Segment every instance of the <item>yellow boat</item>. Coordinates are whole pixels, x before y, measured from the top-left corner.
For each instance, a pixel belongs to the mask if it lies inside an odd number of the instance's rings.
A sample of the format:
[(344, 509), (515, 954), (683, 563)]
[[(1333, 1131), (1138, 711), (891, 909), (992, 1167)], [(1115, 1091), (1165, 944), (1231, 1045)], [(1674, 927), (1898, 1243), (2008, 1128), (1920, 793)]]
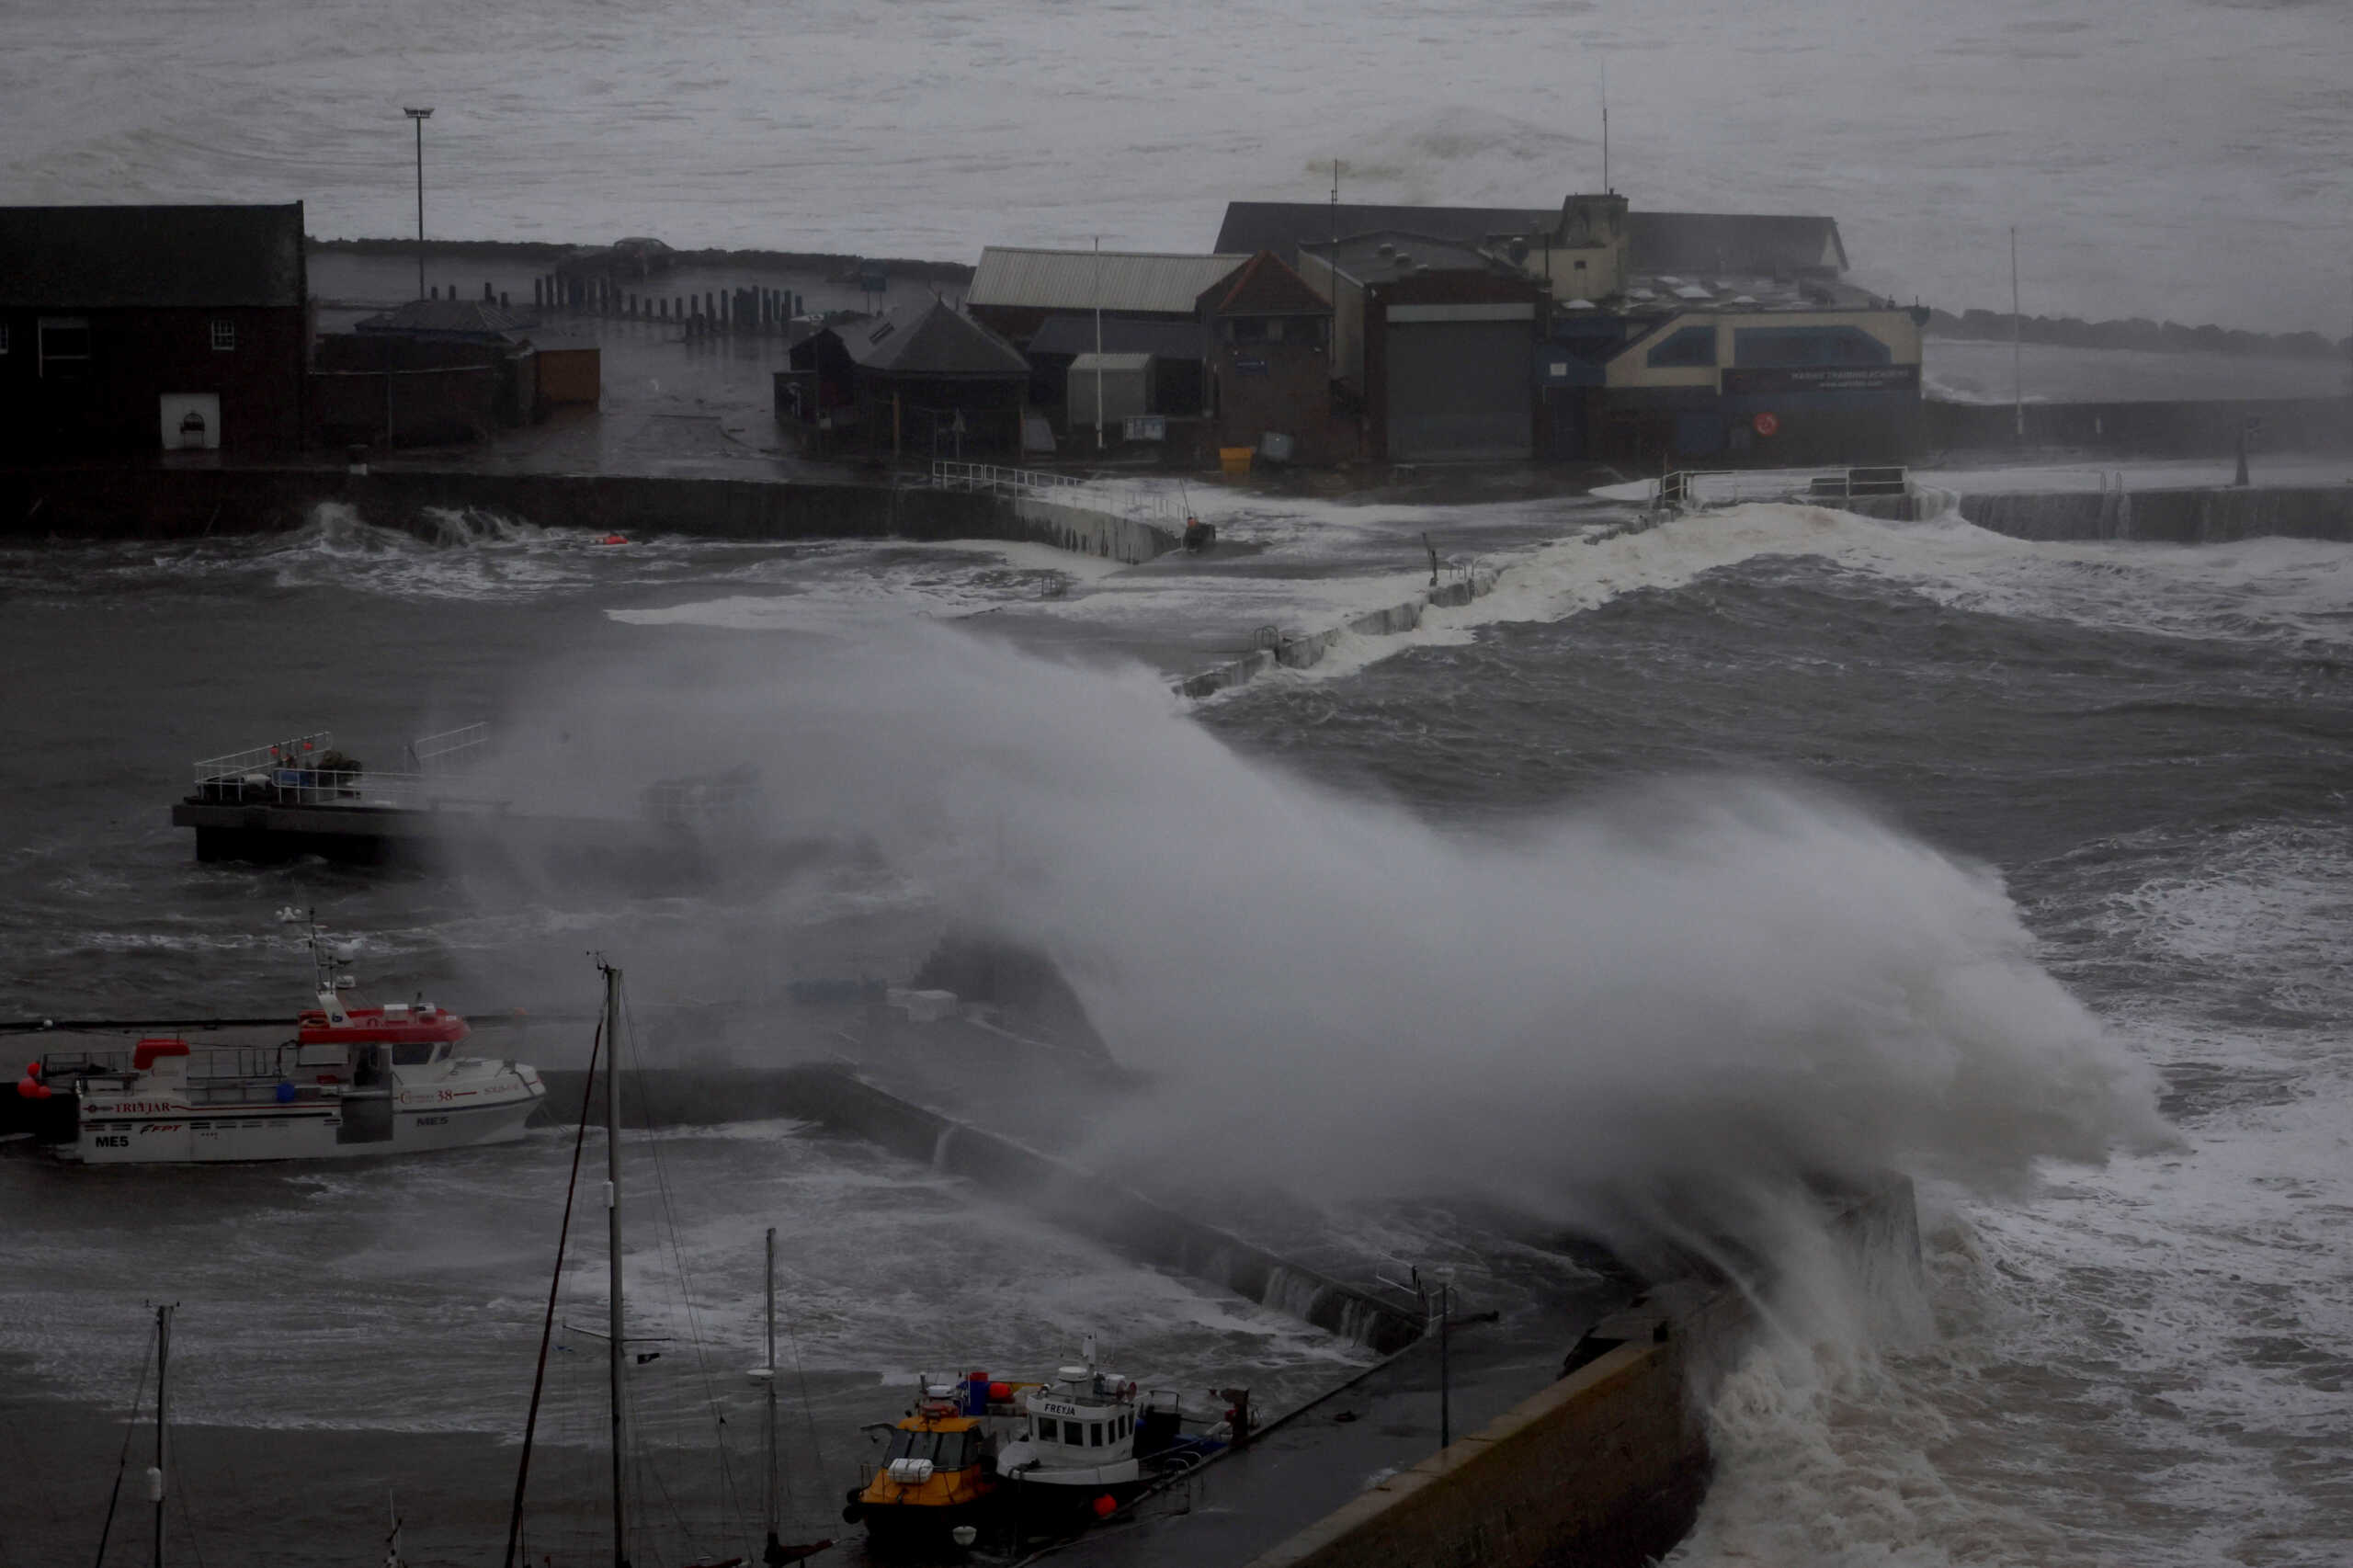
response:
[(863, 1522), (876, 1545), (947, 1542), (959, 1526), (980, 1527), (997, 1488), (996, 1456), (1007, 1426), (1018, 1417), (1017, 1397), (1037, 1385), (992, 1382), (984, 1373), (973, 1373), (957, 1382), (925, 1382), (918, 1402), (890, 1428), (890, 1447), (852, 1492), (842, 1513), (847, 1522)]

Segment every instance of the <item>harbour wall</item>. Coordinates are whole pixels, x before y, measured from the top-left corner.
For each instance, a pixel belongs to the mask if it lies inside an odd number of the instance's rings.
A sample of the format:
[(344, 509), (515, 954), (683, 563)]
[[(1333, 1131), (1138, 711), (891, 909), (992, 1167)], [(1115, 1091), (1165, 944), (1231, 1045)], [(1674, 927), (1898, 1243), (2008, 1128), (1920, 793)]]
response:
[(158, 466), (0, 471), (0, 536), (20, 539), (176, 539), (289, 531), (307, 524), (321, 503), (341, 503), (367, 522), (436, 539), (447, 537), (447, 515), (478, 511), (532, 523), (630, 536), (663, 534), (752, 540), (829, 538), (986, 539), (1035, 541), (1120, 560), (1145, 560), (1176, 543), (1173, 537), (1131, 519), (1062, 506), (1029, 517), (1011, 501), (986, 493), (884, 485), (667, 477), (311, 468), (171, 468)]
[(2182, 544), (2211, 544), (2267, 536), (2353, 541), (2353, 484), (2292, 487), (2217, 487), (2133, 491), (2120, 490), (1964, 494), (1956, 503), (1961, 516), (1979, 527), (2015, 537), (2040, 540), (2124, 540)]
[[(1663, 1555), (1689, 1530), (1713, 1469), (1704, 1422), (1705, 1405), (1759, 1327), (1751, 1298), (1733, 1284), (1694, 1280), (1661, 1287), (1597, 1326), (1573, 1353), (1563, 1377), (1484, 1427), (1392, 1477), (1252, 1562), (1249, 1568), (1347, 1568), (1374, 1562), (1393, 1568), (1636, 1568)], [(1832, 1199), (1832, 1227), (1859, 1290), (1917, 1289), (1919, 1245), (1911, 1184), (1893, 1176), (1874, 1187)]]
[(1495, 572), (1474, 569), (1452, 580), (1438, 584), (1415, 598), (1358, 615), (1341, 626), (1308, 633), (1279, 636), (1252, 651), (1183, 678), (1174, 687), (1180, 695), (1198, 699), (1246, 682), (1277, 667), (1299, 669), (1315, 666), (1344, 636), (1391, 636), (1417, 629), (1427, 608), (1467, 604), (1492, 592), (1497, 580)]
[[(1485, 567), (1473, 566), (1431, 586), (1413, 599), (1361, 614), (1338, 627), (1300, 635), (1281, 635), (1246, 653), (1184, 677), (1173, 688), (1181, 696), (1199, 699), (1278, 668), (1313, 668), (1345, 636), (1392, 636), (1418, 629), (1427, 608), (1464, 606), (1495, 592), (1501, 573)], [(1591, 545), (1657, 527), (1668, 514), (1654, 513), (1589, 530), (1576, 536), (1577, 542)]]
[[(2022, 449), (2054, 449), (2152, 457), (2231, 456), (2244, 435), (2252, 434), (2263, 450), (2336, 453), (2353, 450), (2353, 397), (2317, 398), (2073, 402), (1967, 403), (1929, 399), (1922, 403), (1923, 435), (1928, 448), (1968, 462), (1989, 453), (2014, 454)], [(2016, 426), (2022, 411), (2025, 427), (2022, 437)]]
[(1154, 523), (1024, 494), (1011, 502), (1013, 511), (1026, 530), (1021, 537), (1083, 553), (1135, 565), (1181, 547), (1180, 536)]
[[(623, 1074), (623, 1101), (630, 1125), (707, 1125), (767, 1117), (796, 1117), (857, 1133), (894, 1153), (973, 1183), (1142, 1262), (1183, 1273), (1284, 1312), (1386, 1355), (1421, 1336), (1422, 1316), (1203, 1223), (1106, 1178), (881, 1090), (841, 1067), (806, 1064), (779, 1070), (662, 1070)], [(579, 1116), (586, 1074), (577, 1071), (546, 1071), (546, 1113), (562, 1123)]]

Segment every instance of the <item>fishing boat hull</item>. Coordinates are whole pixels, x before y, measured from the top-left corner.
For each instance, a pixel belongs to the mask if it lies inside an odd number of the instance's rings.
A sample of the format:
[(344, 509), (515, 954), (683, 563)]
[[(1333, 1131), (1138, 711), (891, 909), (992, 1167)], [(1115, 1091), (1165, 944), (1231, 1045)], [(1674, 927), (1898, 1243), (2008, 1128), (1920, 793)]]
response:
[(998, 1506), (993, 1492), (960, 1503), (858, 1505), (858, 1521), (865, 1525), (870, 1549), (883, 1553), (934, 1550), (950, 1543), (953, 1529), (964, 1525), (986, 1530)]
[(166, 1097), (83, 1095), (72, 1141), (53, 1146), (60, 1159), (85, 1165), (199, 1164), (371, 1158), (446, 1151), (517, 1142), (546, 1093), (534, 1069), (522, 1065), (505, 1070), (439, 1086), (242, 1104), (197, 1105)]

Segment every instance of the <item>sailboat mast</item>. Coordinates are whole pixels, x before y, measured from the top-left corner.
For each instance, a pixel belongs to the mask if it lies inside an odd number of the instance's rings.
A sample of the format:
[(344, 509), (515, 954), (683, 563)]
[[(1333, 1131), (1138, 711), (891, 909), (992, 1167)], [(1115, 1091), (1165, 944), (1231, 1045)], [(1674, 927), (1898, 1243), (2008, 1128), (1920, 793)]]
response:
[(615, 1568), (628, 1568), (628, 1540), (624, 1483), (628, 1449), (624, 1370), (627, 1349), (624, 1328), (623, 1254), (620, 1123), (620, 989), (622, 973), (617, 967), (602, 965), (606, 984), (606, 1032), (610, 1046), (606, 1076), (605, 1120), (608, 1143), (608, 1281), (609, 1315), (608, 1360), (611, 1443), (611, 1508)]
[(164, 1568), (166, 1544), (165, 1504), (165, 1479), (168, 1473), (168, 1369), (171, 1316), (175, 1307), (167, 1304), (157, 1307), (157, 1365), (156, 1432), (154, 1465), (150, 1480), (151, 1497), (153, 1505), (153, 1568)]
[(766, 1232), (766, 1366), (769, 1374), (766, 1381), (764, 1505), (768, 1544), (774, 1546), (779, 1540), (778, 1459), (777, 1455), (776, 1325), (775, 1272), (777, 1231), (771, 1226)]

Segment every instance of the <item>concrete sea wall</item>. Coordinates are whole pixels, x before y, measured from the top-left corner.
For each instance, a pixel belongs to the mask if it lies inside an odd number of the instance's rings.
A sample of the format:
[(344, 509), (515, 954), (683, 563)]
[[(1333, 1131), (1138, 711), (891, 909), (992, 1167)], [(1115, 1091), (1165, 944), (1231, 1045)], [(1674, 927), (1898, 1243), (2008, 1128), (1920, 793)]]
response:
[(1026, 530), (1020, 537), (1084, 553), (1135, 565), (1181, 547), (1181, 538), (1169, 530), (1146, 521), (1024, 494), (1012, 502), (1012, 511)]
[(1271, 643), (1183, 678), (1174, 688), (1181, 695), (1197, 699), (1244, 683), (1276, 667), (1304, 668), (1314, 666), (1343, 636), (1387, 636), (1416, 630), (1427, 608), (1467, 604), (1492, 592), (1497, 579), (1495, 573), (1477, 568), (1463, 575), (1432, 587), (1418, 597), (1357, 616), (1339, 627), (1302, 634), (1282, 636)]
[[(1665, 1553), (1689, 1529), (1713, 1467), (1702, 1415), (1706, 1403), (1756, 1328), (1751, 1300), (1734, 1285), (1690, 1281), (1660, 1288), (1597, 1326), (1571, 1356), (1566, 1375), (1494, 1422), (1406, 1471), (1393, 1475), (1252, 1562), (1249, 1568), (1347, 1568), (1372, 1562), (1393, 1568), (1635, 1568)], [(1858, 1287), (1870, 1291), (1917, 1283), (1919, 1247), (1911, 1184), (1893, 1176), (1873, 1188), (1831, 1198), (1832, 1226)]]
[(1029, 539), (1034, 534), (1007, 506), (986, 494), (870, 485), (657, 477), (377, 470), (357, 474), (339, 469), (175, 469), (157, 467), (16, 471), (0, 473), (0, 538), (169, 538), (283, 531), (301, 527), (323, 502), (347, 504), (368, 522), (438, 537), (430, 511), (485, 511), (537, 524), (626, 534), (665, 533), (742, 540), (856, 537)]
[[(1500, 578), (1499, 571), (1474, 566), (1449, 580), (1435, 584), (1415, 598), (1359, 615), (1341, 626), (1310, 633), (1281, 636), (1270, 644), (1183, 678), (1174, 687), (1178, 694), (1197, 699), (1241, 684), (1278, 667), (1313, 668), (1343, 636), (1388, 636), (1417, 630), (1427, 608), (1466, 605), (1493, 593)], [(1671, 514), (1654, 512), (1578, 534), (1575, 542), (1592, 545), (1656, 527)]]
[[(631, 1125), (704, 1125), (765, 1117), (802, 1118), (857, 1133), (905, 1158), (967, 1179), (1131, 1257), (1182, 1273), (1279, 1310), (1387, 1355), (1415, 1341), (1424, 1330), (1420, 1316), (1179, 1212), (1104, 1177), (888, 1093), (836, 1066), (809, 1064), (774, 1071), (730, 1069), (624, 1074), (623, 1104)], [(579, 1116), (585, 1074), (575, 1070), (542, 1073), (549, 1090), (545, 1114), (563, 1123)]]
[(2331, 452), (2353, 450), (2353, 398), (2314, 398), (2026, 403), (2022, 437), (2015, 428), (2019, 411), (2009, 403), (1965, 403), (1929, 399), (1922, 404), (1924, 436), (1929, 449), (1954, 454), (2015, 451), (2023, 448), (2169, 457), (2232, 455), (2251, 422), (2264, 449), (2275, 451)]
[(2205, 545), (2266, 536), (2353, 541), (2353, 483), (2332, 486), (2267, 487), (1998, 494), (1960, 496), (1959, 514), (1978, 527), (2020, 538), (2049, 540), (2123, 540)]

